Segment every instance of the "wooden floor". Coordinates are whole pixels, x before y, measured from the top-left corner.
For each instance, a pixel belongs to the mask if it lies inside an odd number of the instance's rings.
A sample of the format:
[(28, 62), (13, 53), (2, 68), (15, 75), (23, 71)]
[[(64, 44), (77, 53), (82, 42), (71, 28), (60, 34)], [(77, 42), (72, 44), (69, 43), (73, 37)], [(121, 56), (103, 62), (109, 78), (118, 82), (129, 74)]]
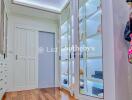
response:
[(6, 93), (3, 99), (4, 100), (77, 100), (75, 99), (69, 95), (69, 93), (63, 90), (61, 90), (57, 88), (54, 89), (52, 88), (48, 89), (41, 89), (29, 90), (25, 91), (15, 92)]

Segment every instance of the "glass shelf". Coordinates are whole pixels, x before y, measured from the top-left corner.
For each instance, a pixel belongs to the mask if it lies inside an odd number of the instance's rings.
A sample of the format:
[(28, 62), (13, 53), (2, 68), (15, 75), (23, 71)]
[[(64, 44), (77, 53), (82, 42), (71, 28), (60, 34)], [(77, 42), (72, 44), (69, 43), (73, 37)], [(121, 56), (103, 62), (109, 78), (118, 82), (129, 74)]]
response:
[(88, 48), (89, 46), (87, 53), (87, 57), (90, 57), (88, 58), (93, 57), (97, 57), (95, 56), (100, 57), (102, 56), (102, 38), (101, 34), (98, 35), (92, 38), (90, 38), (86, 40), (87, 46)]
[(80, 57), (81, 59), (85, 59), (86, 57), (86, 50), (85, 49), (86, 45), (85, 41), (80, 41)]
[(83, 40), (86, 36), (85, 32), (86, 34), (85, 29), (85, 21), (82, 21), (81, 23), (80, 21), (79, 28), (80, 26), (79, 30), (80, 36), (80, 40)]
[(102, 79), (98, 79), (90, 77), (88, 77), (87, 80), (90, 81), (97, 83), (102, 83), (103, 85), (103, 80)]
[(61, 82), (62, 86), (67, 87), (68, 87), (68, 83), (69, 85), (68, 80), (69, 80), (68, 77), (68, 63), (69, 65), (68, 61), (66, 62), (61, 62)]
[(91, 78), (98, 79), (103, 79), (103, 75), (102, 64), (102, 59), (101, 58), (99, 59), (91, 59), (87, 60), (87, 78), (88, 76), (91, 80)]
[[(100, 11), (98, 12), (94, 15), (88, 19), (86, 21), (86, 28), (87, 26), (86, 32), (87, 36), (93, 35), (94, 34), (101, 33), (100, 29), (101, 31), (100, 27), (101, 29), (101, 12)], [(94, 27), (93, 28), (93, 26), (94, 26)]]
[(87, 11), (86, 16), (89, 16), (94, 13), (99, 9), (101, 5), (99, 4), (101, 4), (100, 1), (101, 0), (88, 0), (86, 3), (86, 13)]
[(69, 80), (68, 82), (69, 78), (68, 80), (68, 75), (65, 75), (61, 74), (61, 85), (66, 88), (68, 88), (69, 84)]
[(61, 60), (68, 60), (68, 50), (64, 49), (66, 48), (61, 48)]
[(68, 62), (61, 62), (61, 73), (67, 73), (68, 71)]
[(83, 81), (80, 81), (80, 84), (82, 84), (82, 86), (80, 90), (80, 93), (86, 95), (95, 96), (93, 97), (103, 98), (103, 96), (104, 88), (102, 83), (99, 83), (87, 80), (86, 82), (86, 87), (83, 87), (83, 84), (85, 84)]
[(85, 5), (83, 6), (79, 9), (79, 18), (80, 20), (84, 18), (85, 18)]
[(68, 31), (68, 26), (67, 28), (68, 24), (68, 21), (66, 21), (61, 27), (61, 34), (67, 33)]
[(65, 35), (61, 36), (61, 47), (69, 46), (68, 45), (68, 38), (66, 33)]

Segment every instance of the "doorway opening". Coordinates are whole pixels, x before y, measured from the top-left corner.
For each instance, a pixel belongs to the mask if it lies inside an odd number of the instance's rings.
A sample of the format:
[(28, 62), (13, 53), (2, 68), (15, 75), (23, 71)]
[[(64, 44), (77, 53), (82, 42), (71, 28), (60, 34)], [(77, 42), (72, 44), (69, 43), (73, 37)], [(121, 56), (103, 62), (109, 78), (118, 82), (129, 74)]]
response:
[(40, 31), (39, 34), (39, 47), (38, 62), (38, 87), (41, 88), (51, 88), (55, 87), (55, 50), (54, 52), (55, 44), (55, 33), (46, 32)]

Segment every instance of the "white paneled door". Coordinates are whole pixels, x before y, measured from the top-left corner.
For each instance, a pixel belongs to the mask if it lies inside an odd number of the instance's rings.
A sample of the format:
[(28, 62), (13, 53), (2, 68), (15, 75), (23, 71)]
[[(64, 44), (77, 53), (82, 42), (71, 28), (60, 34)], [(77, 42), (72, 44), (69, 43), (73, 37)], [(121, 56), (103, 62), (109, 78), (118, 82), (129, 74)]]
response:
[(38, 38), (37, 31), (25, 29), (23, 28), (15, 28), (15, 57), (14, 74), (14, 86), (15, 90), (23, 90), (32, 89), (37, 87), (37, 66), (38, 68), (37, 59), (37, 54)]

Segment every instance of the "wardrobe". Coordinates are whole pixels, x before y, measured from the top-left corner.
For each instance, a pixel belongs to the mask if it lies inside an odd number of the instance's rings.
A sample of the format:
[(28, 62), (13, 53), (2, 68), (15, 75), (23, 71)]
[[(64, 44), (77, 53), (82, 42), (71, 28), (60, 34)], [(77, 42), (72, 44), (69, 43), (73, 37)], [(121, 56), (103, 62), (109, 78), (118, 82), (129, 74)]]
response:
[(103, 39), (102, 20), (103, 20), (102, 15), (102, 0), (77, 0), (75, 1), (73, 0), (64, 8), (61, 14), (60, 21), (60, 44), (61, 44), (59, 48), (60, 48), (60, 80), (61, 88), (63, 88), (69, 91), (72, 95), (76, 95), (79, 98), (84, 98), (87, 100), (93, 100), (104, 99), (104, 84), (103, 55)]

